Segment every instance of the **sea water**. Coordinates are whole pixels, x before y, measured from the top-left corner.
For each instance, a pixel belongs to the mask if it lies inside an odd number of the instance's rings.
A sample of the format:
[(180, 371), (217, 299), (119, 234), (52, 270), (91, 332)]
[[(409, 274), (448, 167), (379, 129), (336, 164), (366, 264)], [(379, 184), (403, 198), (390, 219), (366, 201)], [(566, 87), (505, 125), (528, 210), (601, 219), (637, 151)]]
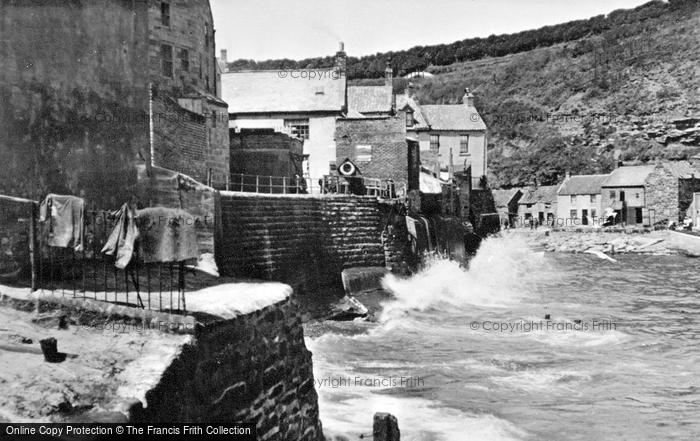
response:
[(700, 260), (682, 257), (617, 255), (617, 264), (584, 254), (547, 254), (532, 252), (526, 244), (513, 238), (495, 238), (486, 240), (467, 270), (450, 260), (432, 259), (412, 278), (385, 277), (382, 285), (394, 297), (385, 303), (376, 323), (357, 322), (327, 326), (324, 334), (306, 341), (312, 353), (322, 422), (327, 431), (351, 436), (370, 435), (373, 412), (388, 412), (397, 416), (403, 440), (575, 440), (700, 439)]

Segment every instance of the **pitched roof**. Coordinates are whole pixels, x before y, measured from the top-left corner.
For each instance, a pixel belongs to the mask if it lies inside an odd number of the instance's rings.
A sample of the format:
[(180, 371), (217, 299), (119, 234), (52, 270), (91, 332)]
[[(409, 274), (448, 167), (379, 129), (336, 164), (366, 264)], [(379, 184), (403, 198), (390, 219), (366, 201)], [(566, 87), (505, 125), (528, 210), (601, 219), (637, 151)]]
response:
[(396, 106), (397, 110), (405, 110), (408, 106), (413, 112), (413, 118), (415, 122), (414, 126), (411, 128), (416, 129), (427, 128), (428, 125), (422, 113), (421, 108), (417, 101), (407, 95), (403, 94), (404, 95), (397, 95), (396, 102)]
[(390, 112), (392, 109), (393, 92), (391, 86), (349, 86), (347, 91), (348, 95), (348, 109), (362, 113), (383, 112)]
[(513, 188), (511, 189), (506, 189), (492, 190), (493, 195), (496, 207), (504, 207), (508, 205), (511, 201), (518, 193), (523, 191), (518, 188)]
[(591, 194), (597, 194), (601, 192), (601, 187), (603, 183), (610, 175), (607, 174), (603, 175), (578, 175), (567, 178), (559, 188), (558, 195), (568, 195)]
[(673, 176), (677, 178), (687, 179), (693, 176), (700, 177), (700, 170), (693, 166), (690, 162), (686, 161), (670, 161), (663, 164), (666, 169), (670, 171)]
[(340, 112), (345, 105), (345, 94), (346, 76), (337, 76), (332, 69), (310, 69), (302, 71), (295, 71), (299, 75), (292, 75), (286, 71), (252, 71), (230, 72), (222, 74), (222, 97), (229, 105), (229, 113), (260, 113), (325, 111)]
[(620, 167), (614, 170), (607, 179), (603, 182), (602, 187), (614, 187), (637, 186), (644, 186), (646, 180), (648, 176), (654, 169), (656, 165), (645, 165), (641, 166), (626, 166)]
[(421, 105), (421, 110), (431, 130), (486, 130), (485, 124), (474, 107), (468, 107), (462, 104), (455, 104), (453, 105)]
[(553, 185), (551, 186), (546, 186), (532, 187), (526, 190), (521, 198), (518, 203), (521, 204), (532, 204), (540, 202), (547, 203), (552, 203), (556, 202), (557, 190), (559, 186), (557, 185)]

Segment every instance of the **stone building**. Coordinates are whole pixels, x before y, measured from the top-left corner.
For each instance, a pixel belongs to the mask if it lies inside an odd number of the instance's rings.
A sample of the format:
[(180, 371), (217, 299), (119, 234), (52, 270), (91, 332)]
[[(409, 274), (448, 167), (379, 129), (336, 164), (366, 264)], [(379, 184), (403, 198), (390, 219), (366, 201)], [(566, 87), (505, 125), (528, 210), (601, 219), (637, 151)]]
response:
[(620, 167), (613, 171), (610, 176), (602, 185), (602, 209), (615, 214), (615, 223), (622, 223), (626, 225), (633, 225), (652, 226), (656, 225), (665, 226), (670, 222), (677, 222), (683, 219), (692, 199), (691, 193), (700, 189), (696, 187), (694, 176), (700, 176), (700, 172), (687, 161), (675, 161), (652, 165), (630, 166)]
[[(228, 136), (226, 124), (220, 134), (207, 112), (227, 113), (223, 102), (215, 98), (215, 85), (206, 83), (206, 76), (215, 66), (211, 12), (207, 0), (158, 2), (153, 1), (93, 0), (82, 2), (54, 2), (50, 8), (41, 0), (3, 3), (0, 31), (0, 95), (5, 104), (0, 112), (0, 154), (8, 166), (0, 177), (0, 193), (37, 199), (50, 192), (79, 195), (103, 207), (114, 208), (130, 198), (137, 179), (136, 164), (143, 163), (174, 167), (185, 162), (205, 161), (200, 170), (189, 170), (197, 180), (206, 181), (208, 169), (228, 171)], [(182, 139), (196, 138), (196, 144), (183, 144), (181, 138), (161, 139), (158, 134), (168, 132), (161, 122), (185, 111), (190, 106), (185, 125), (192, 127), (204, 124)], [(168, 161), (163, 158), (187, 156), (181, 161)], [(187, 157), (188, 151), (197, 151), (197, 156)], [(197, 108), (196, 101), (208, 103)]]
[(610, 175), (583, 175), (569, 176), (568, 174), (557, 193), (557, 226), (600, 225), (600, 221), (603, 214), (602, 205), (601, 186)]
[(541, 225), (551, 225), (555, 222), (555, 218), (557, 214), (557, 195), (558, 185), (553, 185), (549, 186), (541, 186), (529, 188), (523, 191), (523, 195), (518, 202), (518, 225), (527, 225), (530, 219), (536, 220)]
[(358, 176), (394, 181), (396, 193), (403, 196), (410, 190), (419, 189), (420, 156), (417, 143), (406, 138), (405, 120), (402, 115), (392, 117), (374, 117), (342, 118), (337, 120), (335, 137), (336, 143), (336, 163), (340, 164), (349, 159), (356, 167)]
[(484, 188), (487, 171), (487, 143), (486, 126), (474, 105), (474, 97), (467, 88), (461, 104), (445, 105), (424, 105), (417, 102), (412, 96), (412, 87), (410, 83), (405, 94), (396, 98), (396, 109), (405, 112), (406, 125), (409, 136), (419, 141), (423, 166), (438, 172), (460, 173), (471, 167), (472, 188)]
[(208, 185), (223, 187), (228, 177), (229, 160), (228, 106), (220, 97), (219, 70), (214, 39), (214, 23), (208, 0), (170, 0), (164, 1), (148, 0), (149, 42), (149, 63), (152, 92), (153, 143), (152, 147), (153, 165), (159, 166), (188, 174), (193, 178)]
[(507, 221), (507, 225), (513, 227), (517, 225), (518, 207), (518, 202), (523, 194), (522, 190), (518, 188), (508, 189), (492, 190), (496, 212), (498, 213), (501, 224), (505, 224)]

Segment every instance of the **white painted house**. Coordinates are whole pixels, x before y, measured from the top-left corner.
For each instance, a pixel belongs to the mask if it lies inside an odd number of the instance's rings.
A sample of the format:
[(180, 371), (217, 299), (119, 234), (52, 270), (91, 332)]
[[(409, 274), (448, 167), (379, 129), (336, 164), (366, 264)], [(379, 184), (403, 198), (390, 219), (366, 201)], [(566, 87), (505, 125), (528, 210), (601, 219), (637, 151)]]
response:
[(321, 69), (276, 70), (272, 71), (239, 71), (222, 73), (222, 98), (229, 103), (229, 128), (236, 130), (251, 128), (270, 128), (304, 139), (304, 154), (307, 158), (304, 165), (305, 173), (310, 179), (312, 186), (317, 186), (320, 178), (329, 173), (330, 165), (336, 161), (336, 152), (334, 138), (337, 118), (347, 111), (345, 63), (345, 53), (342, 49), (336, 55), (336, 66)]

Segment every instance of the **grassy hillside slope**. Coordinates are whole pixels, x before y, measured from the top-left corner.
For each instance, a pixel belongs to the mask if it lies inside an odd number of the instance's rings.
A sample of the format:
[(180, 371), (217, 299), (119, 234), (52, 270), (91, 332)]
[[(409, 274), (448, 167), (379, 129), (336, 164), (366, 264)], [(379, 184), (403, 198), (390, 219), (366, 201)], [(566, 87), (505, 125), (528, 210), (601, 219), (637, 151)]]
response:
[[(421, 103), (457, 103), (468, 86), (476, 96), (476, 105), (489, 128), (490, 179), (493, 187), (557, 183), (567, 170), (576, 173), (609, 172), (618, 160), (644, 162), (659, 158), (684, 159), (700, 152), (700, 9), (697, 2), (688, 2), (683, 8), (671, 9), (662, 15), (634, 22), (578, 40), (510, 55), (428, 68), (435, 77), (412, 79)], [(394, 84), (397, 91), (404, 90), (406, 79)]]

